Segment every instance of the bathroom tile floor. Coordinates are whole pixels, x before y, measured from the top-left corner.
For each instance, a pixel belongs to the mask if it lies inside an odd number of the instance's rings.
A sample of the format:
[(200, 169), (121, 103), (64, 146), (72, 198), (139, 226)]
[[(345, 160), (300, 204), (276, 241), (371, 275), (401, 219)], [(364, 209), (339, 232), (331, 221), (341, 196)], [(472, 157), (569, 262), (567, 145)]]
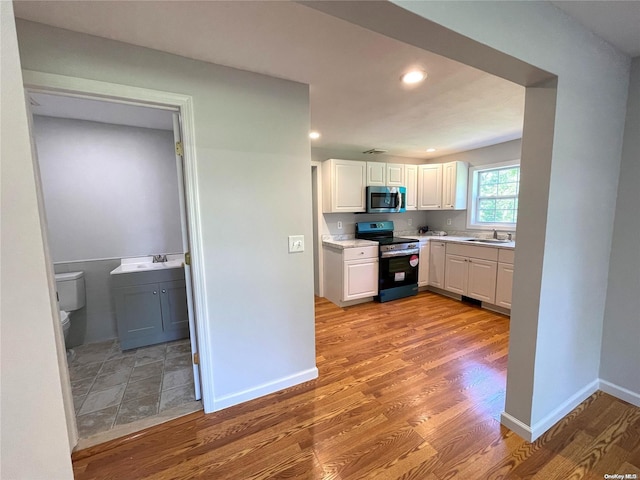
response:
[(69, 365), (69, 369), (79, 436), (83, 438), (112, 429), (114, 427), (150, 417), (166, 410), (195, 400), (191, 352), (189, 339), (124, 351), (121, 351), (117, 340), (83, 345), (74, 348), (76, 356)]

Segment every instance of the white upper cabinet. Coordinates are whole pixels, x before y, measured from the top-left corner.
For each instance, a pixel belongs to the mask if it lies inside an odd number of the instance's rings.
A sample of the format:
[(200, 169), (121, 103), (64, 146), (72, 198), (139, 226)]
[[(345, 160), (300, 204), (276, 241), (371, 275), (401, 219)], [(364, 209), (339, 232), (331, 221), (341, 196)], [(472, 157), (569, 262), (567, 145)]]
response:
[(365, 190), (367, 178), (367, 162), (335, 159), (329, 159), (322, 164), (323, 187), (323, 213), (351, 212), (366, 212), (365, 194)]
[(418, 186), (418, 165), (404, 165), (406, 185), (406, 205), (405, 207), (407, 211), (412, 210), (417, 210), (417, 202), (418, 194), (417, 196)]
[(375, 162), (367, 162), (367, 186), (405, 186), (405, 164), (398, 164)]
[(442, 209), (442, 164), (418, 165), (418, 210), (438, 210)]
[(405, 179), (405, 170), (406, 168), (404, 164), (396, 164), (386, 163), (386, 186), (406, 186)]
[(367, 186), (386, 186), (386, 163), (372, 162), (366, 162), (367, 168)]
[(442, 209), (463, 210), (467, 208), (468, 171), (468, 164), (465, 162), (457, 161), (443, 164), (443, 172)]

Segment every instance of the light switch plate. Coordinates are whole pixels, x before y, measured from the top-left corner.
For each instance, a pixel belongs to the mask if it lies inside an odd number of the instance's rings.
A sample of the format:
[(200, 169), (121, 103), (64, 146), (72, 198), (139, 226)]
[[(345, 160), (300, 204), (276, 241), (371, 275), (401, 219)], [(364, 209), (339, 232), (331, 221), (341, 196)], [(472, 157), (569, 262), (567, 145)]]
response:
[(288, 237), (289, 253), (293, 253), (304, 252), (304, 235), (293, 235)]

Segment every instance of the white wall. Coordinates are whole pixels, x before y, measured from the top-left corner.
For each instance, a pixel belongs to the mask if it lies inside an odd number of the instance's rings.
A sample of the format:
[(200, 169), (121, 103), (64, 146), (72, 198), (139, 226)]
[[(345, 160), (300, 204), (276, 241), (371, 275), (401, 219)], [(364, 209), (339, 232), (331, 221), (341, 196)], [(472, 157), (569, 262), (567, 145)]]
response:
[[(160, 130), (69, 119), (34, 116), (34, 132), (38, 155), (47, 220), (49, 244), (53, 262), (64, 262), (128, 257), (181, 252), (182, 246), (177, 175), (173, 131)], [(159, 111), (159, 115), (172, 113)]]
[(640, 298), (640, 256), (637, 249), (640, 244), (640, 219), (638, 212), (640, 205), (640, 134), (640, 56), (633, 60), (624, 138), (624, 143), (611, 256), (607, 299), (605, 312), (600, 376), (603, 383), (603, 389), (640, 406), (640, 375), (637, 370), (640, 365)]
[[(512, 325), (523, 324), (523, 328), (512, 328), (508, 374), (506, 412), (536, 437), (597, 387), (610, 247), (621, 151), (630, 60), (551, 5), (537, 2), (397, 2), (404, 8), (506, 54), (557, 75), (558, 79), (555, 118), (541, 112), (531, 115), (532, 123), (524, 128), (522, 163), (532, 179), (538, 176), (544, 183), (537, 189), (524, 178), (519, 220)], [(526, 140), (545, 128), (538, 119), (555, 120), (551, 155)], [(539, 304), (520, 308), (518, 300), (539, 293)], [(526, 68), (522, 67), (512, 76), (526, 79)], [(550, 171), (548, 196), (544, 171)], [(522, 230), (542, 233), (526, 238)], [(552, 102), (551, 96), (543, 95), (542, 102)], [(496, 58), (488, 58), (486, 68), (492, 62)], [(635, 369), (631, 364), (625, 370)]]
[(221, 408), (316, 376), (315, 359), (312, 252), (287, 254), (287, 235), (303, 234), (311, 242), (311, 217), (308, 86), (229, 68), (191, 60), (160, 52), (27, 22), (18, 22), (20, 50), (23, 68), (189, 95), (193, 97), (201, 231), (203, 240), (206, 312), (200, 312), (202, 322), (206, 322), (211, 336), (199, 340), (207, 343), (213, 356), (214, 408)]
[(1, 335), (0, 458), (0, 477), (4, 479), (73, 479), (56, 346), (62, 340), (54, 328), (50, 288), (51, 276), (48, 272), (38, 207), (24, 93), (11, 2), (0, 2), (1, 116), (1, 237), (2, 267)]

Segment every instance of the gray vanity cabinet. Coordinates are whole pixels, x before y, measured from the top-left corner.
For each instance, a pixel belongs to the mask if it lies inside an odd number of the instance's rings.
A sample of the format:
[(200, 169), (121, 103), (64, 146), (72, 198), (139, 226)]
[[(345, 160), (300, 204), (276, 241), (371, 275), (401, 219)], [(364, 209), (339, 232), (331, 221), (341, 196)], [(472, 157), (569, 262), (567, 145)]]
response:
[(113, 276), (113, 294), (115, 302), (118, 334), (121, 348), (125, 350), (189, 337), (187, 300), (186, 296), (186, 287), (183, 269), (176, 268), (150, 271), (125, 273)]

